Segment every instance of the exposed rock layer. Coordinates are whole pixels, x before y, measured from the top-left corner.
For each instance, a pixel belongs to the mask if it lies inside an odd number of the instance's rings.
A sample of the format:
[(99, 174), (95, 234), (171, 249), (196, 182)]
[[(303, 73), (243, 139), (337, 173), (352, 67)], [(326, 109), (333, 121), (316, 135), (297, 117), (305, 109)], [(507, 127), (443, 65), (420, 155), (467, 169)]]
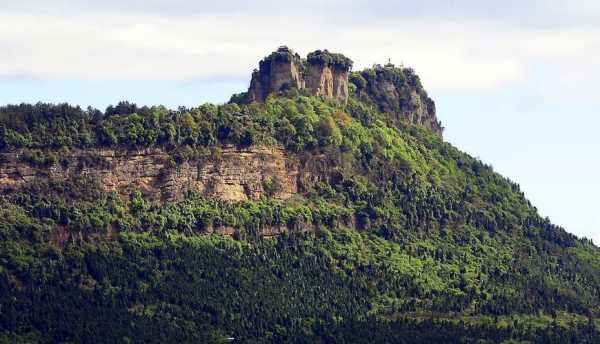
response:
[(303, 60), (291, 50), (286, 47), (282, 47), (261, 61), (259, 65), (259, 69), (254, 71), (246, 97), (247, 102), (263, 101), (271, 94), (292, 88), (308, 90), (311, 94), (346, 102), (348, 97), (348, 81), (349, 65), (341, 65), (324, 61), (308, 60)]
[(435, 104), (424, 89), (419, 78), (412, 69), (402, 67), (398, 68), (391, 64), (383, 66), (377, 65), (370, 69), (355, 73), (351, 77), (353, 84), (356, 88), (356, 95), (363, 101), (371, 102), (393, 122), (398, 122), (402, 121), (426, 127), (441, 136), (443, 132), (442, 124), (437, 118)]
[[(259, 199), (262, 195), (282, 199), (289, 199), (295, 194), (306, 190), (319, 181), (325, 181), (335, 165), (322, 154), (291, 155), (280, 146), (268, 147), (252, 147), (244, 149), (229, 146), (216, 149), (220, 153), (176, 163), (168, 153), (158, 147), (140, 150), (106, 149), (72, 150), (55, 162), (47, 166), (34, 166), (23, 159), (25, 150), (0, 153), (0, 191), (17, 189), (35, 182), (63, 181), (84, 176), (95, 178), (106, 191), (115, 191), (126, 199), (132, 190), (140, 190), (149, 197), (166, 201), (181, 199), (187, 191), (196, 191), (207, 197), (233, 202)], [(118, 236), (118, 229), (109, 228), (87, 233), (75, 232), (65, 227), (59, 227), (49, 240), (61, 248), (67, 241), (108, 239)], [(256, 229), (256, 234), (263, 236), (274, 236), (286, 232), (297, 232), (318, 230), (312, 223), (297, 223), (293, 225), (264, 226)], [(237, 235), (241, 228), (217, 226), (203, 229), (206, 234)], [(344, 225), (355, 226), (353, 217)]]
[[(427, 94), (416, 88), (412, 88), (407, 92), (409, 100), (406, 104), (400, 105), (402, 119), (407, 121), (410, 123), (420, 125), (430, 129), (435, 132), (441, 135), (443, 131), (443, 128), (436, 116), (434, 103), (427, 95)], [(394, 84), (388, 81), (384, 81), (382, 86), (386, 92), (389, 100), (400, 104), (401, 94), (402, 90), (398, 90)], [(385, 107), (385, 103), (379, 103), (384, 105), (383, 106), (382, 110), (392, 114), (394, 110), (386, 109)]]
[(310, 90), (314, 95), (323, 96), (327, 98), (339, 100), (343, 102), (347, 101), (348, 95), (348, 70), (328, 64), (322, 64), (317, 63), (309, 65), (305, 80), (305, 87)]
[(256, 101), (264, 101), (269, 94), (278, 92), (281, 90), (292, 88), (303, 89), (305, 84), (296, 64), (294, 61), (271, 61), (261, 64), (261, 68), (253, 72), (250, 86), (247, 97), (249, 102)]
[(223, 147), (217, 156), (209, 156), (176, 164), (167, 153), (160, 149), (126, 150), (101, 149), (84, 151), (74, 150), (60, 160), (70, 162), (67, 164), (58, 162), (46, 167), (36, 167), (22, 161), (21, 157), (22, 151), (0, 154), (0, 190), (19, 187), (33, 181), (64, 180), (81, 176), (95, 177), (106, 190), (127, 194), (131, 189), (140, 189), (158, 198), (165, 200), (175, 200), (189, 190), (197, 191), (208, 197), (231, 201), (241, 201), (249, 199), (257, 199), (264, 194), (283, 199), (289, 198), (298, 191), (299, 182), (309, 177), (310, 173), (299, 179), (299, 163), (297, 158), (287, 156), (282, 147), (252, 147), (248, 149), (239, 149), (232, 147)]

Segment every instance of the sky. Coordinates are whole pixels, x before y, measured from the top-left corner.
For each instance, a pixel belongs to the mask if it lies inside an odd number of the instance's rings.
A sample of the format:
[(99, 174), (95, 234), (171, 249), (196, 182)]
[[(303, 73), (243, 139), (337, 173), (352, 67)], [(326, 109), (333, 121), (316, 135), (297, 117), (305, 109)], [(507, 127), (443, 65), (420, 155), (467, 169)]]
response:
[(287, 45), (303, 55), (318, 48), (340, 52), (353, 59), (355, 71), (387, 60), (413, 67), (436, 104), (438, 116), (445, 127), (444, 139), (489, 164), (497, 171), (517, 182), (541, 213), (571, 232), (600, 242), (600, 211), (596, 197), (600, 195), (600, 182), (597, 176), (600, 169), (600, 102), (598, 82), (600, 78), (600, 0), (505, 0), (501, 1), (453, 0), (392, 1), (388, 0), (218, 1), (150, 0), (53, 0), (0, 0), (0, 104), (28, 102), (65, 102), (104, 109), (107, 105), (127, 100), (146, 105), (195, 106), (207, 102), (225, 103), (231, 94), (244, 91), (249, 83), (250, 74), (261, 58), (281, 45)]

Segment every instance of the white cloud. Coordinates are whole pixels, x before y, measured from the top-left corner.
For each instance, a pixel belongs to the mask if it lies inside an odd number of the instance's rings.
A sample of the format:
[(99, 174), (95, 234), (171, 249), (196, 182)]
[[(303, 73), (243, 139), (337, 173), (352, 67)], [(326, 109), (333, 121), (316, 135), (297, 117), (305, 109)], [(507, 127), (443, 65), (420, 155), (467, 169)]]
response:
[(594, 16), (600, 14), (600, 3), (596, 0), (552, 0), (547, 3), (551, 9), (555, 11), (564, 15), (566, 14), (582, 16)]
[[(396, 63), (402, 62), (415, 68), (421, 76), (426, 87), (435, 92), (490, 91), (528, 81), (538, 86), (538, 92), (548, 98), (577, 96), (583, 87), (590, 90), (600, 74), (600, 66), (596, 58), (600, 53), (600, 27), (536, 30), (502, 26), (475, 20), (458, 23), (435, 19), (377, 23), (342, 22), (328, 19), (327, 14), (302, 12), (277, 16), (252, 11), (249, 15), (240, 13), (181, 16), (175, 17), (141, 14), (137, 12), (113, 11), (63, 12), (41, 11), (38, 6), (36, 11), (5, 11), (0, 14), (0, 75), (24, 75), (36, 78), (65, 79), (169, 79), (180, 80), (220, 76), (248, 77), (260, 58), (279, 45), (286, 44), (304, 54), (313, 49), (324, 48), (342, 52), (354, 59), (359, 69), (375, 62), (384, 63), (389, 56)], [(31, 7), (40, 3), (30, 2)]]
[(213, 18), (203, 18), (198, 21), (179, 21), (147, 16), (120, 15), (103, 18), (95, 17), (52, 17), (2, 14), (0, 18), (0, 40), (4, 52), (1, 56), (0, 73), (13, 74), (29, 74), (42, 78), (124, 78), (147, 79), (180, 79), (211, 75), (249, 73), (240, 56), (247, 58), (258, 53), (252, 46), (242, 43), (249, 38), (232, 18), (220, 20)]

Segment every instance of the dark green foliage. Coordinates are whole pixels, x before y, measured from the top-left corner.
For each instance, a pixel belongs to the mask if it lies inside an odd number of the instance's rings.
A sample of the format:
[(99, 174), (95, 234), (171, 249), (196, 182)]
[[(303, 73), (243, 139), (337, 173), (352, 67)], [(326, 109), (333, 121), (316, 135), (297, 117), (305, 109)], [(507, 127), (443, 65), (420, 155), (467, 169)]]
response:
[[(391, 71), (389, 76), (362, 74), (351, 77), (359, 92), (345, 105), (292, 93), (286, 98), (270, 97), (264, 104), (207, 106), (190, 109), (140, 108), (125, 101), (102, 112), (61, 105), (19, 105), (0, 108), (0, 148), (4, 152), (21, 148), (26, 163), (45, 168), (60, 161), (60, 149), (100, 147), (138, 148), (159, 146), (171, 153), (174, 164), (202, 157), (217, 156), (222, 145), (284, 145), (288, 153), (306, 164), (315, 156), (320, 156), (313, 172), (318, 178), (287, 202), (270, 197), (280, 187), (278, 179), (262, 179), (266, 195), (258, 200), (231, 204), (190, 194), (175, 202), (159, 202), (134, 191), (128, 198), (105, 192), (93, 179), (81, 179), (44, 183), (38, 182), (0, 195), (0, 342), (218, 342), (232, 335), (244, 342), (463, 342), (517, 340), (551, 343), (599, 341), (595, 318), (600, 315), (600, 250), (588, 240), (578, 238), (540, 217), (516, 184), (494, 172), (491, 167), (463, 153), (424, 128), (390, 120), (390, 112), (382, 113), (361, 95), (375, 78), (398, 78), (396, 82), (418, 88), (419, 80), (408, 71)], [(233, 227), (234, 237), (206, 234)], [(271, 239), (260, 235), (283, 229), (288, 232)], [(102, 164), (92, 154), (83, 164)]]
[(46, 152), (39, 150), (26, 150), (20, 157), (21, 160), (26, 163), (36, 167), (48, 167), (57, 162), (58, 158), (54, 152)]
[[(594, 327), (576, 326), (533, 327), (525, 321), (523, 326), (496, 327), (493, 323), (469, 324), (444, 321), (443, 314), (460, 310), (466, 315), (505, 314), (493, 310), (502, 307), (510, 314), (533, 313), (545, 308), (546, 298), (531, 298), (537, 289), (558, 300), (548, 311), (567, 310), (577, 312), (578, 300), (561, 299), (562, 293), (547, 284), (537, 284), (516, 278), (522, 273), (518, 269), (496, 272), (505, 267), (492, 256), (486, 265), (477, 265), (477, 247), (462, 247), (465, 234), (458, 232), (450, 239), (440, 234), (415, 234), (422, 239), (386, 240), (377, 235), (339, 228), (331, 218), (342, 219), (350, 214), (329, 205), (313, 209), (297, 204), (266, 200), (235, 205), (192, 197), (174, 204), (153, 203), (134, 193), (126, 211), (120, 200), (102, 192), (90, 181), (83, 180), (73, 184), (39, 185), (23, 194), (3, 198), (0, 231), (2, 268), (0, 276), (1, 330), (8, 334), (40, 333), (41, 342), (115, 342), (131, 338), (137, 342), (206, 341), (232, 336), (246, 341), (256, 337), (266, 341), (304, 341), (307, 337), (326, 342), (364, 342), (365, 338), (378, 338), (377, 342), (462, 342), (464, 338), (508, 339), (513, 338), (540, 340), (550, 338), (593, 342), (598, 335)], [(285, 222), (291, 231), (311, 225), (321, 228), (314, 234), (282, 235), (275, 239), (261, 239), (252, 235), (255, 230)], [(247, 240), (235, 240), (227, 237), (198, 235), (203, 229), (222, 225), (238, 227)], [(72, 235), (81, 231), (90, 235), (76, 235), (62, 244), (53, 234), (61, 223)], [(532, 271), (544, 265), (520, 261), (513, 264)], [(108, 239), (106, 231), (109, 226), (120, 229), (118, 238)], [(525, 289), (522, 294), (500, 297), (504, 291)], [(435, 322), (417, 322), (419, 311)], [(405, 320), (387, 321), (398, 314), (405, 314)], [(93, 228), (88, 227), (93, 218), (99, 218)], [(75, 205), (64, 202), (71, 199), (79, 199)], [(566, 262), (562, 269), (573, 269)], [(464, 306), (482, 304), (474, 308)]]
[(0, 118), (2, 149), (7, 150), (14, 148), (86, 148), (102, 146), (136, 148), (152, 146), (161, 146), (168, 149), (174, 149), (181, 146), (200, 147), (213, 146), (217, 144), (248, 144), (250, 128), (246, 127), (247, 119), (236, 104), (218, 106), (206, 105), (190, 110), (183, 108), (176, 111), (168, 110), (164, 107), (140, 108), (133, 104), (124, 102), (115, 107), (110, 106), (104, 114), (96, 110), (90, 109), (84, 111), (77, 107), (71, 107), (65, 104), (57, 105), (46, 104), (7, 106), (0, 108)]

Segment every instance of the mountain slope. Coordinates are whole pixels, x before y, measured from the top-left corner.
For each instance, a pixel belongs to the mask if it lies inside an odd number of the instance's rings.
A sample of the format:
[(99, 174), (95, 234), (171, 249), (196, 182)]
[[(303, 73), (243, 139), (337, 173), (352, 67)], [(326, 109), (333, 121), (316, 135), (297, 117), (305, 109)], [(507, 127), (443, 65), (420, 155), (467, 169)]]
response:
[[(262, 102), (246, 104), (242, 95), (229, 104), (171, 111), (161, 107), (145, 108), (124, 102), (103, 112), (48, 104), (7, 106), (0, 109), (0, 183), (3, 191), (0, 200), (0, 339), (12, 342), (210, 342), (232, 337), (244, 342), (290, 341), (295, 342), (452, 342), (522, 340), (537, 342), (597, 342), (600, 308), (600, 249), (587, 240), (578, 238), (540, 217), (516, 184), (442, 140), (434, 106), (417, 81), (407, 81), (405, 70), (389, 67), (378, 76), (377, 68), (350, 75), (349, 97), (343, 101), (293, 88), (277, 89)], [(231, 179), (214, 182), (213, 188), (188, 188), (167, 199), (151, 185), (161, 185), (162, 175), (174, 176), (209, 165), (216, 175), (222, 175), (228, 160), (222, 154), (235, 146), (238, 160), (248, 159), (247, 151), (263, 147), (282, 147), (281, 163), (294, 173), (294, 194), (282, 193), (284, 176), (267, 172), (256, 174), (252, 183)], [(111, 190), (90, 170), (112, 167), (97, 152), (111, 148), (128, 157), (148, 148), (159, 149), (165, 155), (157, 175), (141, 184), (132, 179)], [(241, 189), (242, 197), (236, 203), (210, 192), (216, 187)], [(417, 94), (425, 104), (418, 113), (412, 94)], [(269, 155), (251, 158), (269, 162)], [(55, 174), (56, 169), (69, 170), (67, 174)]]

